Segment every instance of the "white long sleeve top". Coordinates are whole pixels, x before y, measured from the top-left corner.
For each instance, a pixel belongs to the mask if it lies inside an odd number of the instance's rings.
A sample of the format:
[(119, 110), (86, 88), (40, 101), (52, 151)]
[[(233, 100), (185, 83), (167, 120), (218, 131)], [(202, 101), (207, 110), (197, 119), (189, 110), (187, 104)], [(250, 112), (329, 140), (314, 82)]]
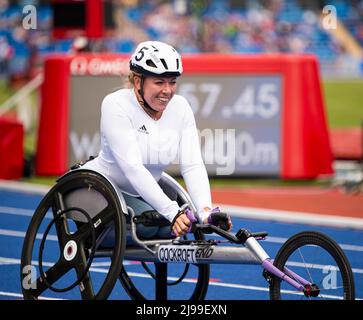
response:
[(157, 211), (171, 222), (180, 209), (176, 201), (170, 200), (157, 183), (161, 177), (163, 171), (172, 163), (180, 163), (180, 171), (186, 185), (187, 190), (198, 212), (201, 221), (209, 214), (203, 211), (203, 207), (211, 207), (211, 198), (210, 187), (207, 172), (201, 154), (199, 139), (193, 112), (189, 104), (185, 98), (179, 95), (174, 95), (167, 106), (159, 120), (152, 119), (138, 103), (133, 89), (121, 89), (106, 96), (102, 102), (101, 117), (101, 149), (98, 157), (87, 163), (86, 167), (100, 172), (111, 177), (122, 191), (131, 195), (140, 196)]

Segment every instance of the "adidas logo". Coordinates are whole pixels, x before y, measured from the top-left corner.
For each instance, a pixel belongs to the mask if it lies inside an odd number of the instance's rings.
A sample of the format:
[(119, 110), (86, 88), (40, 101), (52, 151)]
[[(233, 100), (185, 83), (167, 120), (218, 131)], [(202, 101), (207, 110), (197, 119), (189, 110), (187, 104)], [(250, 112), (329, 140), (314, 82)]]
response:
[(137, 131), (144, 133), (149, 134), (149, 133), (146, 128), (145, 125), (142, 125)]

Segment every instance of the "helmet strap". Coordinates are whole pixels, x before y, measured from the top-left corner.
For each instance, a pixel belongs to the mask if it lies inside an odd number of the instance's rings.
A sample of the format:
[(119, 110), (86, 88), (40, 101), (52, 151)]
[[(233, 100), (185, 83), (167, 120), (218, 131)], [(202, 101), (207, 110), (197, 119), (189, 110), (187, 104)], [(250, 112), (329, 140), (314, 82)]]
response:
[(141, 75), (140, 90), (139, 88), (138, 92), (142, 100), (143, 104), (144, 107), (148, 110), (153, 113), (157, 113), (158, 111), (153, 109), (147, 102), (144, 97), (144, 82), (145, 78), (144, 75)]

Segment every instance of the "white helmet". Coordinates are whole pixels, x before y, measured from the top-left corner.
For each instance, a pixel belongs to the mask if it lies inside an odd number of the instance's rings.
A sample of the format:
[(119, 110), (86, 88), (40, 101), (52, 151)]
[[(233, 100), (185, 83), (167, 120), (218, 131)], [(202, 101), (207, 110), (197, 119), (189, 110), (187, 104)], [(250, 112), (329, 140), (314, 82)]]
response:
[(146, 41), (139, 44), (134, 52), (131, 57), (130, 64), (130, 70), (143, 75), (148, 76), (148, 75), (155, 76), (180, 76), (183, 71), (182, 63), (180, 54), (171, 46), (162, 42), (156, 41)]

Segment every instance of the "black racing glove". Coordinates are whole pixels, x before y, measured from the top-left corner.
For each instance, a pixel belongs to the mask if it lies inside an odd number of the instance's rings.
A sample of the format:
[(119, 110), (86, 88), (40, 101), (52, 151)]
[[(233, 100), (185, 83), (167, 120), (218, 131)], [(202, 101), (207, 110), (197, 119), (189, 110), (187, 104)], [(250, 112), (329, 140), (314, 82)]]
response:
[(229, 230), (229, 226), (228, 222), (229, 218), (228, 214), (221, 212), (220, 211), (218, 206), (211, 211), (211, 213), (208, 218), (208, 223), (218, 227), (222, 229), (223, 230), (227, 231)]

